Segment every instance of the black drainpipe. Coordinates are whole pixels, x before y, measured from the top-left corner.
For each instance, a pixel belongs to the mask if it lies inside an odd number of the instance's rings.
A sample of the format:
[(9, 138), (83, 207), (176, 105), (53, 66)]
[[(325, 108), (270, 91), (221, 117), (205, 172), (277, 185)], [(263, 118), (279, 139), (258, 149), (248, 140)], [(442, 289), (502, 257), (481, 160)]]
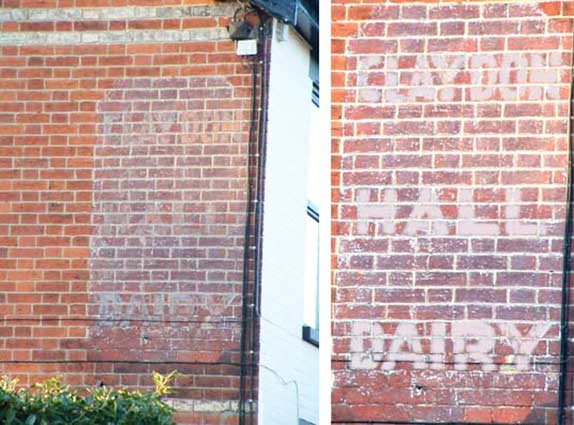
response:
[[(262, 14), (258, 9), (253, 11), (259, 15), (258, 34), (258, 54), (256, 60), (252, 64), (252, 90), (250, 127), (249, 132), (247, 177), (248, 183), (245, 227), (243, 253), (242, 316), (241, 325), (239, 420), (239, 425), (245, 425), (248, 416), (250, 425), (254, 424), (255, 382), (257, 367), (257, 339), (256, 339), (259, 302), (261, 258), (262, 229), (263, 221), (264, 177), (266, 153), (267, 110), (268, 78), (268, 60), (266, 15)], [(253, 279), (251, 280), (251, 271), (253, 271)], [(259, 89), (257, 84), (259, 79)]]
[(252, 403), (250, 411), (250, 425), (254, 425), (254, 407), (256, 375), (258, 372), (258, 343), (256, 337), (260, 315), (261, 268), (262, 262), (262, 244), (264, 201), (264, 187), (266, 163), (267, 141), (268, 106), (269, 55), (268, 48), (271, 41), (267, 39), (268, 21), (265, 16), (260, 13), (260, 24), (258, 28), (258, 37), (260, 45), (261, 84), (259, 125), (257, 146), (258, 152), (257, 187), (255, 211), (255, 234), (254, 283), (252, 289), (253, 308), (251, 310), (251, 354), (250, 399)]
[(247, 298), (248, 294), (249, 276), (249, 261), (250, 257), (249, 252), (251, 233), (252, 200), (253, 186), (251, 175), (251, 167), (252, 157), (251, 148), (255, 125), (256, 115), (256, 111), (257, 67), (257, 63), (253, 63), (252, 68), (252, 80), (251, 121), (249, 133), (248, 148), (247, 182), (246, 212), (243, 251), (242, 309), (241, 318), (241, 335), (240, 358), (239, 411), (239, 424), (244, 425), (246, 394), (246, 365), (247, 358), (246, 354), (248, 338), (247, 332), (247, 328), (249, 301)]
[(565, 421), (566, 393), (568, 369), (569, 312), (570, 288), (571, 260), (572, 249), (571, 245), (572, 233), (572, 202), (574, 195), (574, 190), (572, 182), (573, 165), (572, 156), (572, 143), (574, 120), (574, 49), (571, 58), (571, 75), (569, 105), (569, 125), (567, 145), (567, 185), (566, 202), (565, 221), (563, 241), (563, 254), (562, 271), (560, 333), (560, 370), (558, 392), (558, 402), (557, 421), (558, 425), (564, 425)]

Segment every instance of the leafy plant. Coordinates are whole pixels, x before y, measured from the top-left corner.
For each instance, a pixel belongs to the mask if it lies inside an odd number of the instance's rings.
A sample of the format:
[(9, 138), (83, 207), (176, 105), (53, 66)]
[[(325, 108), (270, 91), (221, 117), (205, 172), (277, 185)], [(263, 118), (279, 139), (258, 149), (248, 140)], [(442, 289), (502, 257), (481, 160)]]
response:
[(171, 389), (169, 385), (171, 381), (181, 375), (178, 371), (175, 370), (166, 375), (163, 375), (154, 371), (152, 372), (152, 376), (155, 387), (155, 393), (163, 396), (171, 393)]
[(165, 376), (155, 372), (152, 374), (156, 390), (149, 392), (141, 392), (101, 387), (90, 390), (86, 396), (82, 396), (75, 390), (62, 384), (59, 379), (55, 378), (33, 386), (30, 390), (16, 388), (18, 381), (4, 376), (0, 380), (0, 424), (7, 425), (173, 425), (172, 418), (173, 409), (165, 403), (162, 397), (170, 393), (169, 383), (179, 374), (175, 371)]

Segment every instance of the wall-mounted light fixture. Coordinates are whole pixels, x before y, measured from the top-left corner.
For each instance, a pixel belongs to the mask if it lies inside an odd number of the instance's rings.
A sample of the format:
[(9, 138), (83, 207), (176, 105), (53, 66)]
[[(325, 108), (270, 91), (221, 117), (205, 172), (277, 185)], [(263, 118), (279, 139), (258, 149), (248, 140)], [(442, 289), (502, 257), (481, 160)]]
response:
[(228, 28), (231, 40), (238, 41), (252, 39), (256, 38), (256, 34), (252, 25), (248, 22), (244, 20), (239, 21), (232, 21)]
[(254, 10), (245, 3), (243, 3), (236, 11), (232, 21), (228, 27), (230, 38), (236, 42), (236, 51), (237, 55), (244, 56), (257, 55), (257, 29), (256, 29), (258, 22), (253, 21)]

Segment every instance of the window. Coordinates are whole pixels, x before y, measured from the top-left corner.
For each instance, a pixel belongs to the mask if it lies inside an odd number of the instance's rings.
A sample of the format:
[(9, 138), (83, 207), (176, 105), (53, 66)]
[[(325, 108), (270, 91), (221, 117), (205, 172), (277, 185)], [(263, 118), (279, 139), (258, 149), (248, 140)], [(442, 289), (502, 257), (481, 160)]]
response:
[(308, 144), (308, 177), (306, 218), (305, 231), (305, 267), (304, 320), (302, 336), (304, 340), (318, 347), (319, 343), (319, 243), (320, 229), (319, 224), (320, 210), (319, 206), (320, 192), (320, 173), (318, 165), (319, 156), (319, 118), (319, 91), (318, 58), (311, 52), (309, 77), (312, 83), (312, 89), (310, 107), (310, 130)]
[(311, 51), (310, 58), (309, 77), (312, 81), (312, 94), (311, 92), (312, 103), (317, 107), (319, 107), (319, 62), (318, 51), (314, 49)]
[(305, 301), (303, 335), (303, 339), (317, 346), (319, 345), (319, 305), (318, 301), (319, 277), (319, 213), (317, 208), (310, 202), (307, 207), (305, 246)]

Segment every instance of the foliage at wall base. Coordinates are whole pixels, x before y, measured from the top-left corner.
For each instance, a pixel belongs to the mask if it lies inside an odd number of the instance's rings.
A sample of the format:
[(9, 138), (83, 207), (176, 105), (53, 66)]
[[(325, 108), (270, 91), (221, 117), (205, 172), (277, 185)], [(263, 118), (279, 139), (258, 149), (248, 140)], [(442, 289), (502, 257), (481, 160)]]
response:
[(176, 371), (164, 376), (154, 372), (155, 391), (145, 392), (121, 390), (104, 387), (89, 390), (88, 394), (83, 396), (68, 386), (62, 385), (58, 379), (51, 379), (43, 383), (34, 385), (31, 389), (17, 389), (17, 381), (4, 377), (0, 381), (0, 423), (5, 425), (174, 425), (172, 418), (173, 409), (164, 402), (163, 397), (169, 393), (169, 382), (177, 375)]

